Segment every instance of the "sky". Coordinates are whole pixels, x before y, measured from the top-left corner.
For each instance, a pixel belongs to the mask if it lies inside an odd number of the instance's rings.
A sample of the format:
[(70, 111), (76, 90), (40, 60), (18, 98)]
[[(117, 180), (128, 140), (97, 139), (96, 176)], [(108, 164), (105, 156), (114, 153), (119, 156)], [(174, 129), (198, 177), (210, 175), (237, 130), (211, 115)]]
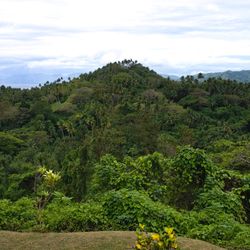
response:
[(250, 0), (122, 0), (0, 0), (0, 85), (4, 84), (18, 87), (28, 87), (49, 81), (55, 80), (60, 76), (66, 77), (92, 71), (108, 63), (125, 59), (137, 60), (144, 65), (150, 67), (160, 74), (173, 75), (183, 75), (201, 72), (216, 72), (228, 70), (239, 70), (250, 69)]

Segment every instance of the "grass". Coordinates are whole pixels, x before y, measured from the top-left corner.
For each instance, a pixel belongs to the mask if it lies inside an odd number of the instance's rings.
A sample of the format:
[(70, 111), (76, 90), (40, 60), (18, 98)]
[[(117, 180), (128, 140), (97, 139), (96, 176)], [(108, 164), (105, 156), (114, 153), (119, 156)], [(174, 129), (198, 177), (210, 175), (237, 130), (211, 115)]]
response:
[[(26, 250), (24, 249), (33, 250), (31, 249), (39, 250), (53, 250), (57, 249), (64, 250), (68, 249), (89, 250), (131, 250), (133, 245), (135, 241), (135, 233), (133, 232), (118, 231), (114, 232), (113, 231), (97, 232), (88, 232), (66, 233), (23, 233), (4, 231), (0, 231), (0, 250)], [(213, 245), (209, 243), (203, 241), (190, 239), (179, 237), (178, 240), (179, 247), (183, 250), (222, 250), (222, 248)]]

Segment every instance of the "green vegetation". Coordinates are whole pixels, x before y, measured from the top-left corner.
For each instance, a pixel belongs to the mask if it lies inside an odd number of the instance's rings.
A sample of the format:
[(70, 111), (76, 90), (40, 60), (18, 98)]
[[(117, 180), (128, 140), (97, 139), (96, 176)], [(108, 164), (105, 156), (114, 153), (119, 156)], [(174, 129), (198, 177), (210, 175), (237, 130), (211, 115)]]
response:
[(169, 250), (179, 249), (177, 244), (177, 240), (174, 231), (174, 229), (169, 227), (170, 228), (166, 227), (161, 232), (157, 233), (149, 233), (144, 230), (145, 226), (142, 224), (140, 224), (139, 227), (136, 232), (137, 238), (134, 248), (138, 250), (158, 250), (162, 249)]
[[(228, 79), (233, 81), (244, 82), (249, 83), (250, 81), (250, 71), (248, 70), (243, 70), (239, 71), (227, 71), (223, 72), (211, 73), (204, 74), (204, 78), (220, 77), (220, 78), (228, 80)], [(199, 75), (198, 76), (199, 78)]]
[(250, 155), (250, 85), (227, 80), (211, 78), (199, 80), (189, 76), (176, 81), (164, 78), (138, 63), (129, 59), (122, 62), (113, 63), (88, 74), (83, 74), (68, 82), (61, 80), (28, 90), (15, 89), (1, 86), (0, 94), (0, 230), (24, 231), (61, 232), (113, 230), (135, 230), (140, 222), (148, 232), (158, 232), (165, 227), (173, 227), (179, 235), (205, 240), (232, 249), (250, 249)]

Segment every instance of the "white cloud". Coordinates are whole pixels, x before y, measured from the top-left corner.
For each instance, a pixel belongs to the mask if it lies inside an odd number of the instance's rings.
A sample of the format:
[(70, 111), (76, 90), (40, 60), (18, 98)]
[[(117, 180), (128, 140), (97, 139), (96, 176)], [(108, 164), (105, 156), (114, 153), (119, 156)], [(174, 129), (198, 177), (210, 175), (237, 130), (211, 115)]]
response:
[(128, 0), (124, 1), (116, 0), (1, 0), (0, 17), (0, 65), (7, 58), (15, 58), (21, 62), (23, 59), (23, 65), (31, 69), (38, 68), (59, 68), (81, 69), (83, 70), (96, 68), (108, 62), (128, 58), (133, 58), (154, 68), (162, 73), (190, 73), (195, 69), (204, 71), (208, 70), (250, 68), (250, 61), (241, 58), (250, 54), (250, 34), (249, 30), (250, 18), (248, 13), (250, 2), (242, 0), (235, 1), (209, 0)]

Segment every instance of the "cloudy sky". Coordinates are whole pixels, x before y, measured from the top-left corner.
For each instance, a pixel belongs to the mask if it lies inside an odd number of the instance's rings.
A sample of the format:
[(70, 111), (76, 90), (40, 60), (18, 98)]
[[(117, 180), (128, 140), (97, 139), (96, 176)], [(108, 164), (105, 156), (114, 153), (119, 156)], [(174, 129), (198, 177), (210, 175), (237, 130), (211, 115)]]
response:
[(122, 0), (0, 0), (0, 83), (24, 87), (54, 79), (59, 76), (64, 76), (93, 70), (109, 62), (131, 58), (138, 61), (162, 74), (174, 74), (178, 75), (191, 74), (198, 72), (213, 72), (217, 71), (250, 69), (250, 0)]

